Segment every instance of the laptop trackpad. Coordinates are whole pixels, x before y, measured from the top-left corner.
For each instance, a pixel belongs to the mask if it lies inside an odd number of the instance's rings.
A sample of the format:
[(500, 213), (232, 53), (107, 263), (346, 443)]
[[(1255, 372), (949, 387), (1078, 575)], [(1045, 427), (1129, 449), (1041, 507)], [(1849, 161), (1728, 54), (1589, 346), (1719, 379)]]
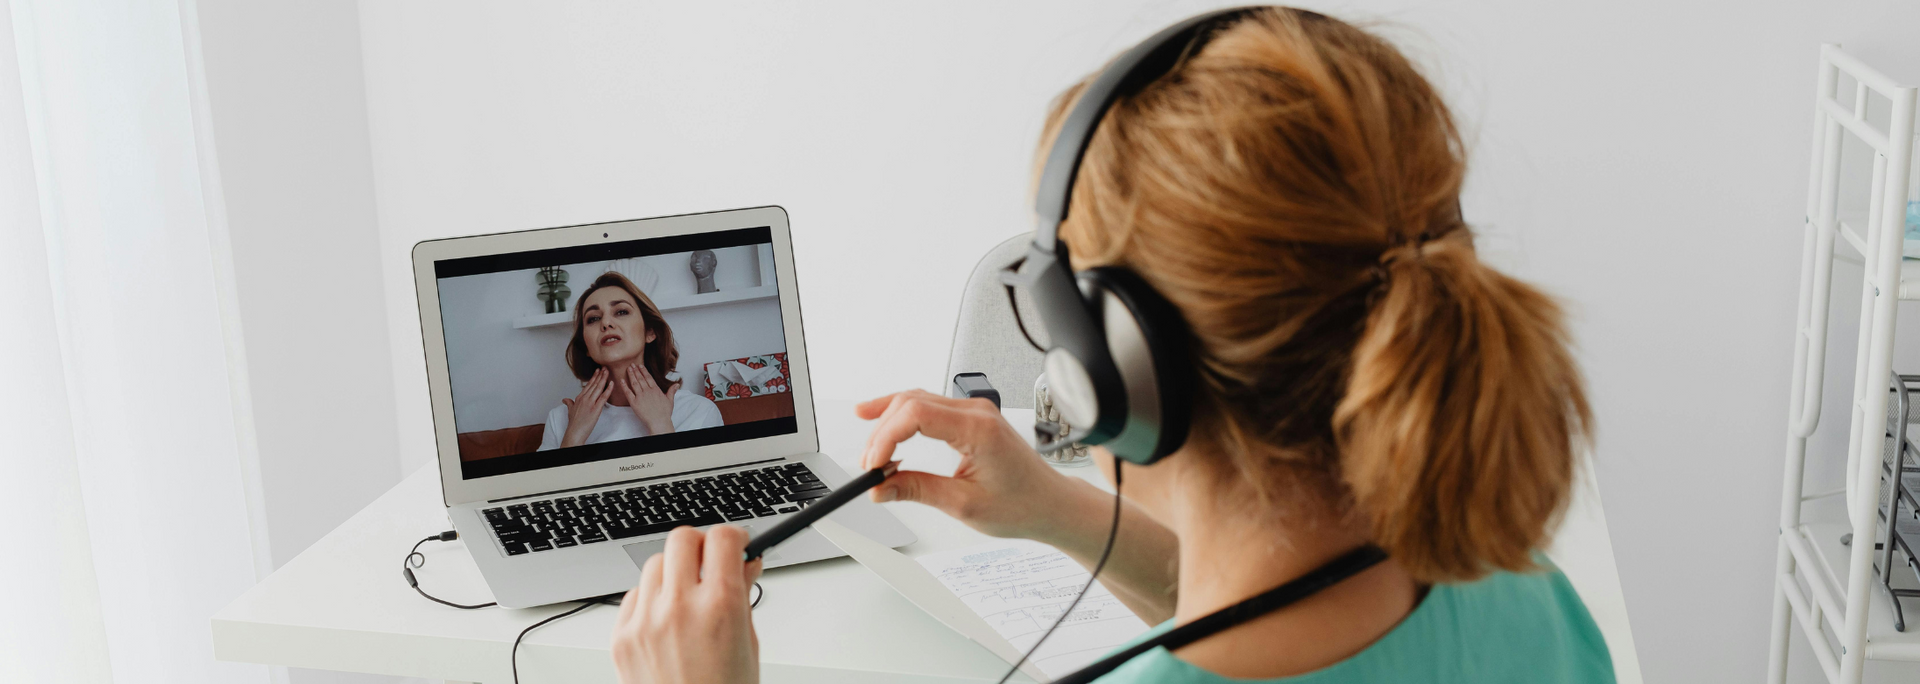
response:
[(664, 550), (666, 539), (662, 538), (657, 540), (636, 543), (625, 545), (623, 548), (637, 567), (644, 568), (645, 563), (648, 558)]

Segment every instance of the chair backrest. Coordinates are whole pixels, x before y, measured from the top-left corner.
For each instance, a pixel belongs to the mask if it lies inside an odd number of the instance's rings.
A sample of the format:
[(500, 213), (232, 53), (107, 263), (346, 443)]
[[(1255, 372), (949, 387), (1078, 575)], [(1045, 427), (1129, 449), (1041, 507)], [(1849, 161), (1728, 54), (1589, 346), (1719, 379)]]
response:
[[(1032, 240), (1031, 233), (1021, 233), (995, 246), (978, 262), (966, 284), (957, 319), (946, 372), (939, 385), (943, 394), (951, 394), (952, 379), (957, 373), (982, 372), (1000, 394), (1003, 408), (1034, 408), (1033, 385), (1042, 371), (1043, 354), (1028, 343), (1019, 330), (1004, 287), (997, 276), (1003, 269), (1021, 257)], [(1032, 303), (1022, 294), (1021, 311), (1032, 312)]]

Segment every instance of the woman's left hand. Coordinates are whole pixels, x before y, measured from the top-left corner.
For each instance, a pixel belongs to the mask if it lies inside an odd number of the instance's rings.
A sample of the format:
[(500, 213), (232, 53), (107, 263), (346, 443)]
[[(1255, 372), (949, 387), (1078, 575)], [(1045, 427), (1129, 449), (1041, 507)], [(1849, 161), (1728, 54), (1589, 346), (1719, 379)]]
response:
[(748, 536), (744, 529), (718, 525), (704, 533), (692, 527), (678, 527), (669, 534), (664, 551), (649, 558), (643, 566), (639, 585), (625, 595), (613, 633), (612, 652), (621, 684), (750, 684), (758, 682), (757, 637), (753, 629), (748, 591), (761, 573), (762, 561), (741, 562)]
[(641, 423), (647, 427), (649, 434), (655, 435), (675, 432), (672, 420), (675, 393), (683, 383), (676, 381), (663, 390), (657, 384), (650, 373), (640, 363), (633, 363), (619, 377), (622, 389), (627, 395), (629, 407)]

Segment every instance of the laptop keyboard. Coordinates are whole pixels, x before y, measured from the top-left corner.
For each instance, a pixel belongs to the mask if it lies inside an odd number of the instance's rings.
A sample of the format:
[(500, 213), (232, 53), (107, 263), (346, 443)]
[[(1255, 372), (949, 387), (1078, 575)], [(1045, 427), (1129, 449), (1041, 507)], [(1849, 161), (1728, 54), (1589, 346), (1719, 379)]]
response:
[(667, 532), (679, 526), (703, 526), (792, 513), (831, 492), (803, 463), (789, 463), (689, 479), (518, 503), (483, 509), (482, 514), (509, 556)]

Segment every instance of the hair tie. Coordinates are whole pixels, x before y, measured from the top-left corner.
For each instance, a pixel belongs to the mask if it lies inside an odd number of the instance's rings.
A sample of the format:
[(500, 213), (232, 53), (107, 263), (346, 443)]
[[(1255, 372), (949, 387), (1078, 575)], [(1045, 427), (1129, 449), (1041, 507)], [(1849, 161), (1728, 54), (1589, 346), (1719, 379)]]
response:
[(1410, 240), (1397, 238), (1392, 239), (1374, 264), (1369, 269), (1370, 282), (1368, 286), (1367, 305), (1369, 309), (1378, 300), (1384, 287), (1390, 279), (1392, 265), (1408, 254), (1422, 257), (1425, 245), (1445, 235), (1437, 235), (1430, 231), (1422, 231)]
[[(1429, 231), (1422, 231), (1411, 240), (1401, 239), (1390, 240), (1388, 247), (1384, 250), (1378, 260), (1380, 267), (1389, 266), (1400, 258), (1403, 254), (1410, 253), (1417, 255), (1423, 254), (1423, 246), (1445, 235), (1437, 235)], [(1383, 273), (1378, 277), (1384, 277)]]

